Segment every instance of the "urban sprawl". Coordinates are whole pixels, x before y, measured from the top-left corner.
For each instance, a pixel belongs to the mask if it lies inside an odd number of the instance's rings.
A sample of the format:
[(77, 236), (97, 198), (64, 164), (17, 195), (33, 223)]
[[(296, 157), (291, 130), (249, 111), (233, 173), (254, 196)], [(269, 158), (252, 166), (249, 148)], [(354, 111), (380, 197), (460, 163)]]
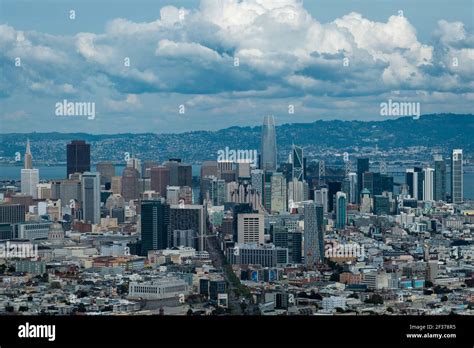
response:
[[(131, 155), (120, 176), (111, 161), (101, 161), (91, 170), (91, 145), (83, 140), (74, 140), (67, 144), (67, 177), (53, 180), (40, 180), (39, 168), (35, 170), (29, 140), (26, 145), (20, 180), (3, 181), (0, 186), (0, 315), (147, 315), (402, 315), (473, 314), (474, 294), (473, 264), (474, 202), (464, 198), (462, 143), (447, 155), (438, 155), (425, 165), (404, 169), (405, 183), (398, 184), (386, 169), (374, 170), (369, 158), (357, 157), (353, 164), (345, 153), (343, 173), (327, 175), (324, 161), (308, 162), (301, 146), (293, 145), (285, 163), (278, 163), (274, 118), (268, 115), (263, 122), (260, 149), (233, 149), (231, 144), (220, 150), (216, 160), (201, 162), (200, 177), (193, 177), (192, 166), (175, 157), (161, 163)], [(317, 169), (309, 174), (310, 164)]]

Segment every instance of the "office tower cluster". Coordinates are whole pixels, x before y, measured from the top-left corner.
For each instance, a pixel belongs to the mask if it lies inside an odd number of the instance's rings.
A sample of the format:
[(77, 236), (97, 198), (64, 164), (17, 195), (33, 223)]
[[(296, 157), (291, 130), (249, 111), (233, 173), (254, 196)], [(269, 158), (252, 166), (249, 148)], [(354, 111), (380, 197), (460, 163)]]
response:
[[(40, 258), (15, 264), (18, 269), (34, 273), (58, 266), (58, 259), (78, 273), (87, 272), (107, 277), (120, 273), (134, 288), (126, 294), (128, 299), (171, 300), (178, 297), (199, 294), (207, 305), (228, 304), (227, 290), (239, 282), (254, 295), (263, 311), (278, 306), (278, 310), (307, 310), (290, 301), (291, 296), (324, 284), (337, 285), (329, 289), (339, 294), (338, 299), (326, 300), (322, 313), (330, 312), (345, 301), (346, 289), (364, 294), (380, 291), (390, 299), (396, 298), (400, 292), (423, 288), (426, 282), (445, 284), (460, 278), (455, 267), (439, 267), (438, 260), (449, 258), (453, 262), (465, 262), (468, 252), (463, 243), (453, 249), (451, 241), (465, 239), (466, 225), (474, 223), (472, 212), (464, 199), (464, 152), (458, 148), (421, 163), (410, 161), (409, 167), (386, 167), (385, 158), (373, 158), (367, 153), (351, 162), (346, 154), (333, 159), (293, 143), (285, 153), (277, 144), (274, 117), (268, 116), (263, 119), (260, 150), (234, 150), (240, 156), (210, 159), (195, 167), (179, 158), (170, 158), (164, 161), (145, 159), (148, 154), (133, 154), (120, 161), (104, 158), (95, 162), (91, 154), (91, 145), (84, 140), (73, 140), (64, 147), (67, 160), (65, 176), (41, 181), (31, 142), (27, 139), (20, 184), (4, 186), (0, 203), (0, 240), (18, 240), (40, 246)], [(299, 292), (293, 293), (281, 284), (289, 284)], [(232, 150), (227, 146), (221, 153), (230, 154)], [(55, 274), (61, 274), (65, 268), (59, 268)]]

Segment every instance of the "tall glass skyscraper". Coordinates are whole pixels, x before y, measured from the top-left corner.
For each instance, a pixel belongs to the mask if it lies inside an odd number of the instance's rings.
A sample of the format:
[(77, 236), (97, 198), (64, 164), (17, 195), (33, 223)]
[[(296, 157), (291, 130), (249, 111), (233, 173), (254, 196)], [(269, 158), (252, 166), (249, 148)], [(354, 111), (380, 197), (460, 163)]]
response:
[(265, 116), (262, 129), (261, 150), (261, 161), (260, 165), (261, 169), (271, 171), (275, 171), (277, 167), (277, 159), (276, 138), (275, 125), (273, 116)]
[(454, 149), (452, 153), (451, 181), (451, 195), (453, 203), (459, 203), (463, 202), (463, 153), (462, 149)]
[(153, 200), (143, 200), (141, 203), (141, 256), (147, 256), (149, 250), (159, 250), (166, 249), (169, 245), (170, 205), (166, 204), (164, 199), (157, 199)]
[(359, 202), (360, 195), (362, 191), (363, 187), (363, 175), (364, 173), (369, 171), (369, 159), (367, 158), (361, 158), (357, 159), (357, 202)]
[(301, 147), (294, 145), (292, 147), (292, 154), (291, 158), (292, 162), (292, 179), (296, 179), (299, 181), (303, 181), (304, 177), (303, 155), (303, 151), (302, 147)]
[(84, 172), (82, 176), (82, 181), (81, 185), (82, 189), (82, 199), (83, 217), (84, 221), (92, 224), (96, 224), (100, 223), (100, 173), (96, 172)]
[(315, 264), (324, 262), (324, 245), (323, 206), (315, 203), (309, 203), (304, 205), (304, 254), (306, 267), (313, 268)]
[(442, 157), (435, 158), (435, 160), (434, 193), (434, 200), (439, 201), (446, 201), (446, 191), (447, 193), (446, 184), (446, 164)]
[(337, 192), (336, 197), (336, 228), (340, 229), (344, 229), (346, 227), (347, 213), (347, 197), (345, 193), (341, 192)]
[(78, 173), (82, 173), (90, 171), (90, 144), (88, 144), (83, 140), (74, 140), (69, 144), (67, 144), (67, 178), (71, 174)]

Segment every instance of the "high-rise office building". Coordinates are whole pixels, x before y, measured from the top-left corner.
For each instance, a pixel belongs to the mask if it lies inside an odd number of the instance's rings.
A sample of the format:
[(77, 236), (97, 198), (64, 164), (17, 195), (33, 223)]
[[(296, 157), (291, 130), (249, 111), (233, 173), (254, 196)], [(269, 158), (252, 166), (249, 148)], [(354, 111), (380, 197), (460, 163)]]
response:
[(169, 185), (174, 186), (187, 186), (192, 187), (192, 166), (188, 164), (181, 163), (181, 159), (171, 159), (165, 163), (165, 167), (169, 168), (170, 174), (170, 181)]
[(349, 174), (348, 172), (349, 190), (349, 197), (348, 201), (353, 204), (357, 203), (358, 199), (357, 198), (357, 173), (351, 172)]
[(287, 186), (285, 177), (280, 173), (274, 172), (271, 177), (271, 213), (277, 213), (281, 214), (287, 211)]
[(217, 177), (218, 175), (218, 168), (217, 161), (206, 161), (202, 162), (200, 174), (201, 174), (201, 178), (207, 177), (208, 176), (212, 176)]
[(206, 197), (209, 187), (205, 188), (204, 185), (205, 184), (204, 179), (207, 177), (218, 177), (218, 172), (217, 161), (204, 161), (201, 166), (200, 175), (200, 202), (202, 203)]
[(82, 181), (81, 185), (82, 191), (82, 198), (83, 220), (92, 224), (98, 224), (100, 221), (100, 173), (96, 172), (84, 172), (82, 176)]
[(453, 203), (463, 203), (463, 153), (462, 149), (455, 149), (452, 151), (451, 174), (451, 198)]
[(127, 160), (127, 167), (134, 168), (139, 174), (139, 178), (143, 177), (142, 176), (142, 167), (141, 160), (137, 158), (134, 156), (133, 156)]
[(327, 187), (322, 187), (318, 190), (315, 190), (315, 203), (323, 206), (323, 213), (326, 214), (328, 213), (328, 200), (329, 192)]
[(252, 188), (254, 188), (259, 194), (261, 198), (261, 204), (263, 205), (264, 185), (264, 171), (259, 169), (255, 169), (251, 171), (251, 182)]
[(273, 232), (273, 243), (276, 247), (287, 248), (288, 250), (288, 254), (289, 262), (298, 264), (302, 263), (302, 235), (301, 231), (292, 230), (290, 231), (288, 227), (280, 226), (275, 226)]
[(192, 187), (192, 166), (189, 164), (183, 164), (183, 163), (178, 166), (178, 186), (185, 186)]
[(113, 176), (111, 179), (111, 189), (114, 195), (115, 194), (121, 194), (122, 192), (122, 177), (120, 176)]
[(273, 116), (265, 116), (263, 123), (261, 141), (261, 163), (260, 168), (264, 170), (275, 171), (277, 167), (277, 159), (276, 136), (275, 125)]
[(27, 195), (32, 196), (33, 200), (38, 198), (38, 191), (37, 186), (39, 183), (39, 169), (32, 169), (32, 156), (30, 148), (30, 143), (29, 138), (27, 141), (25, 154), (24, 159), (24, 167), (21, 171), (21, 193)]
[(169, 246), (170, 230), (170, 205), (166, 204), (164, 198), (149, 200), (143, 200), (141, 203), (141, 256), (147, 256), (149, 250), (160, 250), (165, 249)]
[(236, 181), (236, 169), (235, 171), (236, 164), (232, 161), (219, 161), (217, 162), (218, 170), (218, 178), (223, 180), (227, 183)]
[(336, 228), (339, 229), (343, 229), (346, 227), (347, 219), (347, 195), (343, 192), (337, 192), (336, 195)]
[(243, 162), (238, 162), (237, 164), (236, 162), (236, 167), (235, 172), (236, 170), (236, 176), (239, 181), (243, 180), (247, 180), (250, 179), (251, 165), (251, 163)]
[(423, 198), (424, 201), (433, 201), (434, 199), (434, 169), (432, 168), (425, 168), (424, 170), (423, 168), (424, 177)]
[(169, 247), (173, 246), (171, 242), (178, 241), (182, 241), (184, 236), (188, 243), (190, 238), (192, 238), (192, 247), (200, 251), (205, 250), (205, 243), (204, 236), (206, 220), (206, 211), (202, 205), (172, 205), (170, 209), (170, 230), (171, 238), (169, 241)]
[(159, 165), (156, 161), (152, 160), (145, 160), (143, 164), (143, 177), (146, 178), (151, 178), (151, 168), (156, 167)]
[(77, 180), (61, 180), (59, 187), (59, 198), (61, 202), (62, 207), (71, 206), (71, 203), (80, 202), (82, 198), (81, 181)]
[(4, 223), (13, 224), (25, 221), (25, 214), (26, 212), (25, 205), (21, 204), (17, 204), (3, 203), (0, 202), (0, 223)]
[(375, 215), (389, 215), (390, 213), (390, 201), (388, 196), (378, 195), (377, 195), (373, 197), (373, 211)]
[(123, 198), (127, 201), (134, 200), (139, 198), (139, 179), (140, 175), (137, 169), (128, 166), (124, 168), (122, 175), (122, 194)]
[(88, 144), (83, 140), (74, 140), (69, 144), (67, 144), (67, 173), (68, 179), (70, 174), (79, 173), (90, 172), (90, 144)]
[(170, 169), (167, 167), (163, 166), (159, 166), (157, 167), (151, 168), (150, 174), (151, 176), (151, 189), (159, 193), (162, 197), (166, 197), (166, 189), (168, 185), (172, 185), (170, 183)]
[(304, 179), (304, 174), (303, 153), (303, 148), (295, 145), (292, 145), (291, 163), (292, 165), (292, 179), (295, 179), (299, 181), (303, 181)]
[[(363, 189), (368, 189), (371, 194), (374, 195), (381, 195), (384, 190), (382, 177), (386, 177), (379, 173), (376, 173), (367, 171), (363, 174), (362, 178), (363, 182)], [(393, 190), (392, 186), (392, 190), (388, 190), (391, 192)], [(392, 184), (393, 186), (393, 181)]]
[(33, 200), (38, 198), (38, 193), (37, 186), (39, 183), (39, 170), (37, 169), (21, 169), (21, 193), (22, 193), (26, 195), (32, 196)]
[(212, 203), (212, 205), (217, 206), (223, 206), (226, 200), (226, 183), (224, 179), (211, 178), (213, 179), (210, 182), (210, 199)]
[(364, 173), (369, 171), (369, 159), (367, 158), (361, 158), (357, 159), (357, 183), (358, 187), (357, 198), (358, 196), (357, 202), (359, 202), (360, 194), (362, 192), (363, 188), (363, 175)]
[(308, 193), (309, 187), (308, 189), (308, 184), (304, 181), (300, 181), (295, 178), (293, 178), (288, 184), (288, 201), (292, 200), (294, 202), (299, 202), (307, 200)]
[(253, 243), (264, 244), (264, 214), (248, 213), (246, 214), (239, 214), (237, 217), (238, 221), (237, 228), (237, 243)]
[(413, 198), (419, 200), (423, 200), (423, 192), (424, 174), (421, 167), (415, 167), (406, 170), (406, 183), (408, 187), (409, 195)]
[(439, 157), (435, 158), (435, 162), (434, 167), (435, 167), (434, 178), (434, 201), (446, 201), (447, 187), (446, 189), (447, 178), (446, 163), (440, 155)]
[(329, 212), (333, 212), (335, 207), (334, 206), (335, 199), (336, 193), (342, 190), (342, 183), (338, 181), (328, 182), (328, 210)]
[(306, 267), (313, 268), (316, 263), (322, 263), (324, 260), (324, 233), (323, 210), (323, 206), (313, 203), (307, 203), (304, 207), (304, 255)]
[(101, 185), (105, 185), (109, 184), (110, 185), (112, 181), (112, 177), (115, 176), (115, 166), (112, 162), (108, 161), (104, 162), (99, 162), (96, 166), (96, 171), (100, 173), (101, 177)]

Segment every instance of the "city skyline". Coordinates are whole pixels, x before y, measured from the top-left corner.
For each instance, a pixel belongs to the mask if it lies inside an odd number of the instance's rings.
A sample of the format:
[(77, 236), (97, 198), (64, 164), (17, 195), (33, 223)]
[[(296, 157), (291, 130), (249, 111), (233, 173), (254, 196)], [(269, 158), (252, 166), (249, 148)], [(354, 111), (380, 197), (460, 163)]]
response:
[[(0, 347), (32, 343), (141, 345), (146, 341), (195, 345), (247, 344), (300, 346), (319, 341), (333, 345), (436, 344), (456, 346), (470, 341), (474, 305), (474, 0), (19, 0), (0, 0), (0, 322)], [(172, 335), (178, 328), (184, 335)], [(345, 334), (327, 335), (335, 330)]]

